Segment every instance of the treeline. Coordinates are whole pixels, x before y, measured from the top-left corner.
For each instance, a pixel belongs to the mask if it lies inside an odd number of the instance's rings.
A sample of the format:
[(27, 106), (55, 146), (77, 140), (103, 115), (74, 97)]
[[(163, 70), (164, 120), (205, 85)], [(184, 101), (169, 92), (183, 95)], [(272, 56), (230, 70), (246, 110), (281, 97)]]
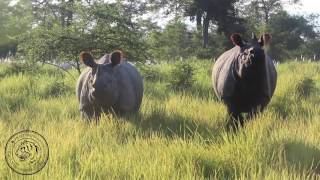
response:
[[(218, 57), (220, 53), (231, 47), (228, 37), (235, 32), (241, 33), (247, 40), (252, 32), (259, 34), (266, 32), (273, 34), (273, 39), (268, 51), (276, 60), (281, 61), (302, 56), (306, 56), (319, 59), (320, 55), (320, 36), (317, 30), (317, 15), (301, 16), (294, 16), (285, 11), (283, 7), (286, 3), (296, 4), (300, 1), (266, 0), (147, 0), (115, 0), (111, 1), (99, 0), (21, 0), (17, 1), (4, 0), (0, 2), (0, 57), (6, 57), (10, 53), (29, 62), (33, 61), (52, 62), (72, 61), (78, 66), (78, 53), (84, 50), (92, 51), (96, 58), (107, 52), (117, 49), (123, 50), (126, 56), (133, 61), (158, 60), (168, 60), (195, 57), (201, 59), (210, 59)], [(163, 15), (172, 18), (164, 27), (160, 26)], [(190, 20), (192, 25), (185, 20)]]

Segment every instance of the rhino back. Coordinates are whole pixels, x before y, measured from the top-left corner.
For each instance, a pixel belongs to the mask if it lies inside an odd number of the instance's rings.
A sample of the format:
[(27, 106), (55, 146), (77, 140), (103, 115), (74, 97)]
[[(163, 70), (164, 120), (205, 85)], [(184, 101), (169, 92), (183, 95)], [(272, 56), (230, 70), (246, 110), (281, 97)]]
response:
[(143, 83), (141, 75), (139, 73), (135, 67), (126, 61), (123, 61), (117, 68), (115, 76), (117, 78), (119, 95), (119, 99), (117, 103), (115, 108), (121, 112), (128, 112), (137, 111), (140, 107), (142, 101), (143, 91)]
[(232, 67), (234, 62), (235, 61), (240, 50), (240, 48), (238, 47), (234, 47), (220, 56), (216, 62), (213, 67), (212, 75), (213, 87), (216, 94), (220, 99), (224, 97), (228, 97), (232, 96), (234, 91), (236, 80), (233, 75)]

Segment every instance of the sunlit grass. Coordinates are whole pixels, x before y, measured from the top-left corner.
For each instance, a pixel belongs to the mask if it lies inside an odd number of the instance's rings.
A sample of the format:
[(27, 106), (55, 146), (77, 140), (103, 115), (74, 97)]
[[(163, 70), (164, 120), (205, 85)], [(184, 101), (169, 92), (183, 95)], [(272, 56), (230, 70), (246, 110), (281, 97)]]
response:
[[(21, 130), (30, 129), (38, 132), (44, 136), (48, 142), (50, 150), (50, 157), (48, 163), (42, 171), (32, 176), (27, 177), (16, 174), (6, 165), (4, 154), (0, 155), (0, 179), (186, 179), (202, 179), (211, 178), (228, 179), (232, 178), (243, 179), (315, 179), (320, 178), (320, 74), (320, 64), (314, 63), (291, 63), (281, 64), (278, 68), (278, 84), (275, 95), (265, 112), (247, 123), (245, 127), (236, 133), (232, 133), (225, 130), (227, 115), (225, 106), (214, 97), (211, 85), (211, 71), (212, 63), (208, 61), (191, 62), (195, 70), (195, 85), (189, 90), (184, 92), (172, 91), (167, 84), (172, 64), (162, 64), (151, 67), (141, 67), (145, 81), (145, 93), (140, 112), (123, 117), (117, 117), (110, 115), (103, 115), (99, 124), (88, 124), (80, 119), (79, 106), (74, 92), (76, 80), (70, 76), (50, 67), (37, 67), (37, 71), (15, 72), (14, 68), (7, 66), (0, 66), (0, 151), (4, 153), (4, 146), (11, 135)], [(71, 72), (76, 78), (77, 72)]]

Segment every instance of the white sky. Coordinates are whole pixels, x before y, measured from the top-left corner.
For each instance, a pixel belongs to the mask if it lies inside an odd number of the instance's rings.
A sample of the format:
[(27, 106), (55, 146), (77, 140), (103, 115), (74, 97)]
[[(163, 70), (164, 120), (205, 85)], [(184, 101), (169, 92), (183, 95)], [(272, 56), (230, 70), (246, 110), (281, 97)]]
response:
[(291, 13), (294, 14), (299, 14), (301, 15), (313, 13), (320, 13), (320, 0), (300, 0), (300, 1), (299, 5), (288, 6), (284, 8), (287, 10)]

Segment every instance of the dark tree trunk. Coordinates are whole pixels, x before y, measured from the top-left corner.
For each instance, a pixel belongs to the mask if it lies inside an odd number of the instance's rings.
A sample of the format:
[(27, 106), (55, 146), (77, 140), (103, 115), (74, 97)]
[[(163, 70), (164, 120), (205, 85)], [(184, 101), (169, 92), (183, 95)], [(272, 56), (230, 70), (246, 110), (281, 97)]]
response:
[(198, 32), (202, 30), (202, 13), (200, 12), (198, 12), (196, 16), (197, 30)]
[(207, 16), (206, 16), (203, 21), (203, 46), (205, 49), (208, 45), (209, 39), (209, 30), (210, 18)]
[(271, 7), (271, 4), (268, 4), (268, 2), (264, 0), (261, 1), (262, 5), (262, 9), (264, 13), (264, 19), (266, 24), (268, 24), (270, 16), (271, 9), (270, 5)]
[(81, 73), (80, 64), (78, 60), (74, 60), (76, 64), (76, 68), (80, 76)]
[(73, 20), (73, 9), (72, 9), (74, 4), (74, 0), (69, 0), (68, 3), (67, 18), (66, 26), (68, 26), (66, 27), (70, 26)]
[(267, 11), (265, 11), (265, 23), (268, 24), (269, 22), (269, 12)]
[(61, 0), (60, 9), (60, 22), (62, 27), (65, 27), (66, 23), (65, 24), (66, 11), (65, 4), (65, 0)]

